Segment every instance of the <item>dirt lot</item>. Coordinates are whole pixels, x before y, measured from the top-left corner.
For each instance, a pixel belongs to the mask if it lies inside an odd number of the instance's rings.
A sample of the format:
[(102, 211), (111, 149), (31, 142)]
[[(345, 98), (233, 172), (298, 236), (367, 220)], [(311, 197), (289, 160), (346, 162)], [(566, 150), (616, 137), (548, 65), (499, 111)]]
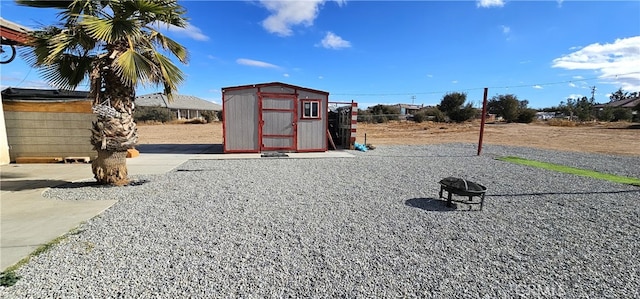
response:
[[(640, 124), (622, 123), (594, 123), (572, 127), (560, 126), (550, 126), (545, 123), (534, 123), (530, 124), (489, 124), (485, 125), (484, 144), (494, 144), (518, 146), (525, 146), (557, 150), (599, 153), (633, 156), (640, 156)], [(428, 122), (424, 123), (404, 122), (392, 122), (385, 124), (358, 124), (357, 142), (364, 143), (365, 133), (367, 138), (366, 142), (375, 145), (432, 144), (458, 142), (478, 143), (480, 127), (480, 122), (460, 124), (447, 124)], [(209, 124), (185, 124), (139, 125), (139, 144), (222, 144), (222, 123), (216, 122)]]

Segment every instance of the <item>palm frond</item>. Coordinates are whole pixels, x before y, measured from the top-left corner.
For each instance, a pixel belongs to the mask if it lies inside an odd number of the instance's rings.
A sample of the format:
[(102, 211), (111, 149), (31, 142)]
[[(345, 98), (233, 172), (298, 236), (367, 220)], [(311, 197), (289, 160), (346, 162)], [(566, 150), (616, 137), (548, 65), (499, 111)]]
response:
[(168, 50), (174, 55), (183, 63), (188, 63), (188, 52), (186, 48), (172, 39), (161, 33), (156, 31), (155, 31), (150, 35), (150, 39), (155, 43), (164, 49)]
[(161, 22), (183, 28), (187, 26), (187, 20), (184, 16), (186, 12), (182, 6), (178, 5), (177, 0), (146, 0), (142, 1), (134, 1), (132, 9), (135, 9), (140, 12), (138, 17), (142, 25), (147, 25), (156, 22)]
[(92, 16), (85, 16), (84, 19), (79, 24), (85, 29), (88, 35), (97, 40), (102, 40), (108, 43), (113, 43), (131, 36), (139, 36), (142, 32), (135, 22), (135, 20), (108, 17), (110, 18), (103, 18)]
[(121, 54), (114, 62), (113, 67), (123, 83), (127, 86), (134, 86), (139, 82), (149, 82), (151, 74), (153, 73), (153, 67), (154, 63), (133, 49), (129, 49)]
[(155, 60), (160, 68), (161, 78), (160, 76), (158, 83), (164, 84), (164, 90), (170, 101), (172, 101), (172, 94), (177, 88), (184, 80), (184, 75), (182, 71), (167, 57), (158, 52), (154, 52)]
[(92, 68), (93, 57), (80, 57), (71, 55), (63, 54), (56, 63), (44, 65), (40, 67), (40, 72), (44, 79), (56, 88), (67, 89), (75, 89), (83, 81), (88, 78), (88, 75)]

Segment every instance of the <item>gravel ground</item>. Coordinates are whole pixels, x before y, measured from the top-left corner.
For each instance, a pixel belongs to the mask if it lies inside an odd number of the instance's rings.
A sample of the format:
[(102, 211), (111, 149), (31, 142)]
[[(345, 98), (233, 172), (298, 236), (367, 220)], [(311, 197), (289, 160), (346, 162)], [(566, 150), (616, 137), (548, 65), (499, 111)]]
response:
[[(46, 297), (146, 298), (197, 297), (294, 297), (408, 297), (503, 298), (526, 297), (589, 298), (640, 298), (640, 257), (637, 238), (640, 234), (640, 188), (495, 161), (498, 156), (517, 156), (640, 178), (640, 158), (570, 153), (515, 147), (485, 146), (482, 156), (475, 156), (475, 146), (468, 144), (381, 147), (373, 151), (355, 152), (356, 158), (328, 159), (191, 160), (165, 175), (133, 177), (139, 184), (115, 189), (74, 182), (45, 192), (50, 199), (81, 200), (118, 199), (118, 204), (91, 220), (57, 246), (39, 256), (17, 271), (22, 277), (15, 286), (0, 290), (0, 298)], [(488, 187), (484, 208), (460, 203), (450, 209), (438, 198), (439, 180), (448, 176), (464, 177)]]

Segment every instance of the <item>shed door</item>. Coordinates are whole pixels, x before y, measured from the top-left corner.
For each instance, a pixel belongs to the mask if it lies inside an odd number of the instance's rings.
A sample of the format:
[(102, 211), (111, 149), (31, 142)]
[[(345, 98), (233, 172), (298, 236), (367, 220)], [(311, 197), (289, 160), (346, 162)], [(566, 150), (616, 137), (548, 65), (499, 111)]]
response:
[(260, 107), (260, 114), (261, 118), (260, 123), (260, 137), (261, 151), (275, 151), (280, 150), (295, 151), (297, 142), (296, 140), (297, 124), (296, 95), (290, 94), (281, 94), (259, 93)]

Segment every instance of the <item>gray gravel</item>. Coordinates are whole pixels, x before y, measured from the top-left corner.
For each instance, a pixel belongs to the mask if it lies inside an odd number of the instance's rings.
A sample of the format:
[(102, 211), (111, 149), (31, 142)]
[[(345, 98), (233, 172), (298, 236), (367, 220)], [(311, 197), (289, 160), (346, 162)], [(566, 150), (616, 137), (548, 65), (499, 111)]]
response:
[[(17, 271), (22, 278), (15, 286), (0, 290), (2, 298), (48, 297), (57, 298), (93, 297), (100, 298), (244, 297), (251, 298), (274, 297), (412, 297), (499, 298), (530, 297), (585, 298), (640, 298), (640, 257), (638, 243), (640, 232), (640, 188), (522, 166), (494, 160), (499, 156), (517, 156), (640, 178), (640, 158), (559, 152), (517, 147), (485, 146), (482, 156), (475, 156), (475, 145), (466, 144), (443, 145), (382, 147), (370, 152), (355, 152), (356, 158), (328, 159), (265, 158), (257, 160), (191, 160), (165, 175), (133, 177), (139, 184), (120, 188), (108, 188), (76, 183), (50, 189), (45, 195), (53, 199), (78, 200), (118, 199), (119, 203), (81, 227), (79, 231)], [(438, 198), (439, 180), (448, 176), (463, 177), (489, 187), (483, 211), (461, 203), (450, 209)]]

